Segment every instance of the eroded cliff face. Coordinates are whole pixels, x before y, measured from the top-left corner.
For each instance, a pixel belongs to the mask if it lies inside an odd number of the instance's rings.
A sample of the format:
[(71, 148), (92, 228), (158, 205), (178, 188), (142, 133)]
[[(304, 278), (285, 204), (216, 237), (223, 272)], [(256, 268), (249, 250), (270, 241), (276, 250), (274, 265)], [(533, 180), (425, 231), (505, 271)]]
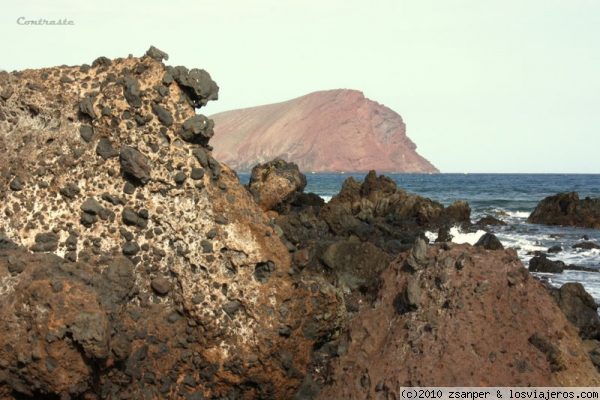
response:
[(416, 152), (416, 146), (406, 135), (406, 127), (400, 115), (388, 108), (364, 97), (361, 92), (353, 90), (331, 90), (312, 93), (286, 102), (224, 112), (211, 116), (215, 121), (215, 136), (212, 142), (215, 149), (215, 156), (237, 171), (250, 171), (255, 164), (262, 163), (278, 157), (297, 164), (302, 171), (367, 171), (372, 170), (394, 172), (439, 172), (434, 166)]
[(161, 61), (167, 55), (153, 48), (144, 57), (109, 60), (101, 56), (91, 66), (51, 68), (0, 74), (0, 229), (3, 247), (0, 252), (0, 333), (1, 337), (0, 394), (8, 399), (19, 394), (37, 397), (56, 394), (94, 398), (290, 398), (303, 378), (313, 344), (335, 334), (344, 316), (343, 302), (334, 287), (318, 279), (295, 279), (289, 274), (290, 256), (266, 217), (229, 168), (212, 158), (208, 141), (212, 135), (212, 122), (194, 111), (217, 97), (218, 87), (204, 70), (166, 67)]

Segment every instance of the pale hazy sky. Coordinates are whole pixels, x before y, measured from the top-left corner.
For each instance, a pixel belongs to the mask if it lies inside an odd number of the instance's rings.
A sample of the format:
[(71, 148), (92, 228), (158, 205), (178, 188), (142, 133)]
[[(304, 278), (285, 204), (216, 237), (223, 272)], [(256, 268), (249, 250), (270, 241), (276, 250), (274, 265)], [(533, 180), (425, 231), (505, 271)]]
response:
[[(399, 112), (407, 123), (408, 135), (418, 144), (418, 151), (444, 172), (600, 172), (600, 0), (587, 0), (189, 0), (161, 1), (5, 0), (0, 17), (0, 69), (9, 70), (65, 64), (91, 63), (97, 56), (117, 57), (143, 54), (151, 43), (170, 54), (169, 64), (205, 68), (220, 85), (220, 100), (209, 104), (202, 112), (209, 114), (225, 110), (287, 100), (316, 90), (347, 88), (362, 90), (366, 96)], [(63, 27), (19, 26), (16, 19), (20, 18), (72, 19), (76, 25)]]

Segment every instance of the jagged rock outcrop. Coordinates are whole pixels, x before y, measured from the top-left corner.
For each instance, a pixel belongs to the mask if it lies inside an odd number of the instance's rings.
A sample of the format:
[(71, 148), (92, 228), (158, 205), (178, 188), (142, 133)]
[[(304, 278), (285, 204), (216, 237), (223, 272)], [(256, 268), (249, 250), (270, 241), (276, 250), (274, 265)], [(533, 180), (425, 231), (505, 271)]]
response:
[(600, 229), (600, 199), (594, 199), (587, 197), (581, 201), (577, 192), (571, 192), (567, 193), (560, 193), (556, 195), (548, 197), (540, 201), (532, 213), (528, 218), (528, 222), (533, 223), (551, 225), (576, 226), (579, 227)]
[[(291, 253), (293, 267), (309, 276), (322, 275), (343, 292), (348, 310), (356, 311), (361, 304), (366, 304), (373, 299), (380, 285), (380, 273), (399, 252), (410, 249), (417, 238), (423, 235), (426, 230), (443, 230), (454, 225), (470, 226), (470, 207), (465, 201), (459, 201), (447, 207), (429, 199), (399, 189), (394, 181), (384, 176), (379, 176), (373, 171), (369, 172), (362, 183), (350, 177), (345, 181), (340, 192), (326, 204), (316, 195), (302, 192), (304, 178), (298, 178), (299, 171), (295, 164), (278, 161), (267, 169), (273, 177), (292, 176), (283, 186), (288, 189), (271, 211), (275, 222)], [(274, 179), (266, 182), (261, 189), (267, 193), (277, 193), (279, 182)], [(293, 188), (297, 188), (295, 193), (288, 194)]]
[(180, 399), (221, 398), (291, 398), (304, 378), (315, 344), (327, 343), (343, 325), (345, 310), (340, 292), (320, 277), (298, 276), (290, 266), (290, 254), (271, 223), (231, 169), (212, 158), (209, 144), (212, 122), (195, 114), (195, 108), (217, 97), (218, 88), (205, 70), (163, 66), (164, 52), (151, 48), (145, 57), (109, 60), (102, 57), (91, 66), (59, 67), (0, 74), (0, 234), (0, 343), (0, 398), (161, 398)]
[[(356, 315), (349, 326), (346, 351), (332, 362), (332, 370), (318, 398), (331, 399), (399, 398), (399, 386), (556, 386), (597, 385), (600, 380), (575, 329), (567, 320), (542, 284), (530, 276), (513, 250), (491, 251), (467, 245), (440, 244), (403, 254), (382, 273), (382, 286), (373, 307), (365, 307)], [(414, 252), (419, 254), (417, 270), (413, 266), (417, 259), (409, 261)]]
[(400, 115), (384, 106), (366, 98), (361, 92), (353, 90), (330, 90), (316, 92), (285, 102), (219, 113), (211, 116), (216, 122), (215, 133), (212, 143), (215, 148), (215, 156), (237, 171), (250, 171), (255, 164), (263, 163), (278, 157), (298, 164), (301, 171), (356, 171), (365, 172), (371, 170), (394, 172), (439, 172), (432, 164), (416, 152), (416, 146), (406, 135), (406, 127)]

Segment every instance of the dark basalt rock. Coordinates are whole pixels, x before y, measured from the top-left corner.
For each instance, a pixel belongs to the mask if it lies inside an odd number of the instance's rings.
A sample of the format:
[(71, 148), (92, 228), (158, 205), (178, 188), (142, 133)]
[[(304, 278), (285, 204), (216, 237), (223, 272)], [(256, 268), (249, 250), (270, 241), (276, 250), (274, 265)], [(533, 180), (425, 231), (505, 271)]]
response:
[(121, 170), (124, 175), (142, 184), (146, 184), (151, 179), (151, 171), (150, 162), (146, 156), (133, 147), (127, 146), (122, 146), (119, 154)]
[(171, 289), (171, 286), (170, 281), (163, 277), (157, 277), (151, 281), (151, 287), (154, 291), (157, 294), (161, 296), (167, 295)]
[(266, 283), (269, 279), (271, 275), (275, 270), (275, 266), (273, 262), (270, 261), (266, 262), (258, 263), (255, 267), (254, 275), (256, 280), (262, 283)]
[(112, 62), (109, 58), (102, 56), (101, 56), (97, 58), (92, 62), (92, 68), (101, 67), (105, 67), (110, 66)]
[(98, 218), (96, 215), (85, 212), (81, 214), (80, 221), (81, 224), (88, 228), (92, 226), (93, 224), (97, 222)]
[(192, 168), (190, 176), (193, 180), (201, 180), (204, 176), (204, 170), (205, 169), (193, 167), (195, 168)]
[(82, 211), (93, 215), (97, 215), (100, 214), (103, 209), (103, 208), (93, 197), (89, 197), (82, 203), (81, 207), (80, 207)]
[(156, 60), (157, 61), (161, 62), (164, 60), (168, 60), (169, 58), (168, 54), (167, 53), (162, 51), (154, 46), (152, 46), (146, 51), (145, 55)]
[(590, 241), (585, 241), (576, 244), (572, 246), (572, 248), (577, 249), (582, 249), (586, 250), (595, 249), (600, 249), (600, 245)]
[(173, 125), (173, 118), (170, 112), (159, 104), (154, 103), (153, 105), (152, 103), (152, 110), (159, 120), (163, 125), (169, 127)]
[(128, 207), (125, 207), (122, 212), (122, 220), (124, 224), (129, 225), (138, 225), (140, 221), (140, 218), (136, 212), (132, 209)]
[(40, 233), (36, 234), (35, 239), (35, 244), (31, 248), (32, 251), (37, 252), (46, 252), (55, 251), (58, 247), (58, 243), (59, 239), (58, 235), (53, 232), (47, 232), (45, 233)]
[(187, 178), (186, 174), (182, 171), (178, 171), (173, 177), (174, 180), (177, 185), (182, 185), (185, 181)]
[(132, 256), (137, 254), (140, 250), (140, 248), (137, 242), (133, 241), (128, 241), (123, 245), (122, 250), (123, 254), (127, 256)]
[(130, 76), (125, 76), (123, 84), (124, 96), (131, 107), (138, 108), (142, 107), (141, 93), (139, 83), (136, 79)]
[(119, 154), (118, 150), (114, 149), (110, 140), (105, 137), (100, 138), (96, 147), (96, 153), (105, 160), (117, 157)]
[(563, 251), (563, 248), (559, 245), (555, 245), (548, 248), (547, 252), (550, 253), (559, 253)]
[(176, 67), (167, 67), (167, 71), (178, 84), (186, 95), (189, 97), (190, 104), (196, 108), (199, 108), (207, 104), (208, 101), (218, 99), (218, 94), (219, 88), (216, 83), (212, 80), (209, 73), (204, 70), (198, 69), (189, 70), (181, 65)]
[(211, 138), (214, 134), (214, 121), (202, 115), (196, 115), (189, 118), (183, 123), (180, 133), (180, 135), (185, 141), (206, 146)]
[(490, 233), (485, 233), (475, 244), (476, 247), (482, 247), (488, 250), (500, 250), (505, 249), (500, 241), (494, 234)]
[(85, 124), (80, 126), (79, 132), (81, 137), (84, 141), (89, 143), (92, 140), (94, 132), (93, 131), (93, 127)]
[(223, 311), (231, 317), (233, 317), (242, 307), (241, 303), (237, 300), (233, 300), (228, 302), (223, 305)]
[(503, 226), (507, 223), (499, 219), (489, 215), (487, 215), (479, 219), (476, 223), (476, 225), (481, 226), (486, 226), (490, 225)]
[(213, 251), (213, 243), (207, 240), (202, 240), (200, 244), (202, 248), (204, 253), (212, 253)]
[(528, 218), (528, 222), (533, 223), (551, 225), (573, 226), (589, 228), (600, 229), (600, 198), (593, 199), (589, 197), (581, 200), (576, 192), (560, 193), (559, 194), (545, 198), (538, 204), (533, 212)]
[(101, 197), (103, 200), (108, 202), (113, 205), (119, 205), (124, 204), (124, 201), (118, 197), (110, 194), (108, 193), (103, 193)]
[(79, 109), (80, 113), (87, 116), (93, 120), (97, 118), (97, 115), (94, 109), (93, 104), (93, 97), (89, 96), (87, 96), (80, 100), (79, 105)]
[(13, 241), (8, 238), (4, 232), (0, 231), (0, 250), (7, 250), (14, 249), (18, 247)]
[(23, 184), (20, 178), (18, 176), (13, 178), (9, 185), (10, 189), (14, 191), (21, 191), (23, 188)]
[(417, 310), (420, 303), (421, 292), (416, 279), (412, 279), (408, 281), (406, 287), (402, 291), (398, 293), (394, 299), (393, 304), (395, 310), (397, 314), (402, 315), (407, 313), (412, 312)]
[(126, 194), (127, 194), (131, 195), (135, 193), (135, 189), (136, 189), (135, 185), (128, 181), (124, 184), (123, 188), (123, 192)]
[(580, 283), (566, 283), (559, 289), (551, 292), (569, 321), (575, 325), (579, 329), (580, 335), (583, 339), (600, 339), (600, 319), (597, 312), (598, 307), (593, 298)]
[(562, 273), (566, 265), (561, 261), (554, 261), (549, 259), (544, 255), (538, 255), (529, 260), (529, 271), (532, 272), (560, 273)]

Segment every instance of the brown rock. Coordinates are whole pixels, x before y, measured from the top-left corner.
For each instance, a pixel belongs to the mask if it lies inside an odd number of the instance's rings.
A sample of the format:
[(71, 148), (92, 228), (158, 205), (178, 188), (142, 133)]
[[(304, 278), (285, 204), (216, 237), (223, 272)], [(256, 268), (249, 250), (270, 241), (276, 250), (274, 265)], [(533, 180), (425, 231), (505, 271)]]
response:
[[(324, 387), (318, 398), (323, 399), (335, 398), (354, 399), (376, 398), (397, 393), (399, 386), (485, 386), (490, 385), (509, 386), (596, 385), (600, 380), (575, 329), (566, 319), (541, 283), (531, 278), (513, 251), (485, 252), (466, 245), (457, 245), (446, 251), (436, 245), (428, 248), (428, 258), (437, 260), (435, 264), (416, 273), (401, 270), (407, 255), (402, 255), (382, 273), (383, 285), (374, 306), (363, 308), (349, 324), (349, 341), (346, 353), (332, 361), (333, 370), (326, 378), (331, 384)], [(460, 271), (454, 268), (453, 262), (465, 254), (471, 257), (473, 263), (466, 263)]]
[(154, 291), (158, 294), (162, 296), (168, 294), (171, 289), (171, 285), (170, 283), (166, 278), (162, 277), (154, 278), (151, 282), (151, 286)]
[[(180, 140), (174, 145), (157, 146), (160, 137), (175, 140), (183, 123), (196, 115), (194, 107), (217, 97), (217, 87), (206, 72), (179, 69), (169, 82), (167, 68), (152, 56), (140, 58), (118, 58), (94, 68), (68, 66), (6, 74), (1, 83), (3, 93), (7, 87), (13, 93), (9, 102), (0, 101), (1, 114), (11, 116), (0, 127), (0, 259), (0, 398), (106, 398), (246, 398), (292, 398), (303, 380), (311, 362), (314, 349), (336, 337), (345, 322), (344, 300), (339, 291), (322, 277), (292, 274), (289, 249), (273, 231), (273, 225), (232, 170), (213, 159), (208, 147)], [(94, 90), (84, 111), (110, 110), (110, 116), (94, 119), (91, 142), (98, 142), (101, 158), (96, 155), (97, 145), (87, 146), (80, 136), (80, 95)], [(159, 102), (173, 116), (172, 126), (163, 125), (153, 114), (154, 87), (169, 83), (169, 89)], [(193, 177), (206, 185), (200, 190), (192, 184), (176, 185), (172, 178), (179, 170), (188, 174), (200, 163), (210, 178), (195, 172)], [(158, 298), (152, 294), (165, 288), (149, 282), (161, 275), (171, 283), (168, 295)], [(18, 192), (9, 188), (16, 171), (27, 180)], [(78, 149), (78, 160), (69, 160), (70, 149)], [(36, 179), (36, 171), (52, 171)], [(128, 180), (125, 188), (119, 169)], [(139, 114), (145, 124), (135, 123)], [(70, 262), (55, 256), (63, 253)]]
[(289, 199), (294, 193), (303, 191), (307, 183), (306, 178), (298, 169), (297, 165), (293, 163), (289, 163), (281, 159), (276, 159), (267, 163), (257, 165), (253, 168), (248, 187), (259, 205), (265, 210), (270, 210)]

